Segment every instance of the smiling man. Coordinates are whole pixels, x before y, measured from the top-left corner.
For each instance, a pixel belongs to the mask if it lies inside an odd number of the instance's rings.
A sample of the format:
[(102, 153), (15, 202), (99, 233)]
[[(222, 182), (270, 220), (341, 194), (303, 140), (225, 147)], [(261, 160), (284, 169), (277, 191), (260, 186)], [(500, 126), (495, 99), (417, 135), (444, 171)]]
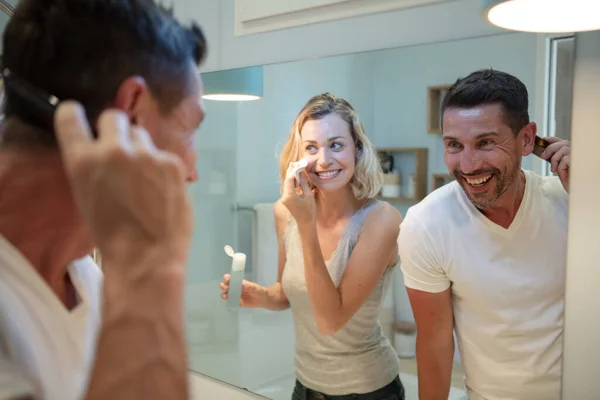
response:
[(527, 88), (517, 77), (499, 71), (481, 70), (459, 80), (450, 88), (442, 106), (446, 166), (455, 178), (454, 182), (437, 190), (407, 212), (399, 237), (399, 249), (405, 282), (417, 325), (417, 354), (420, 400), (448, 399), (454, 351), (453, 328), (456, 334), (470, 400), (560, 400), (561, 365), (568, 213), (569, 142), (553, 138), (541, 157), (549, 161), (556, 176), (544, 177), (521, 168), (522, 157), (532, 154), (537, 126), (529, 120)]

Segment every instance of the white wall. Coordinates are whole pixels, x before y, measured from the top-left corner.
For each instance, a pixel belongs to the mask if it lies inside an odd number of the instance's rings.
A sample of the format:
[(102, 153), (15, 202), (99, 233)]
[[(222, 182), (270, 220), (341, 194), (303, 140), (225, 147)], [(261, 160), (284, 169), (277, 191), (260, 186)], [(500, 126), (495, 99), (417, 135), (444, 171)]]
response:
[(234, 0), (173, 0), (176, 16), (183, 21), (192, 19), (198, 21), (205, 31), (209, 44), (209, 56), (202, 70), (209, 71), (306, 59), (417, 44), (430, 43), (499, 33), (503, 31), (488, 24), (480, 17), (480, 0), (458, 0), (440, 4), (322, 23), (283, 30), (239, 37), (234, 37)]
[(577, 34), (573, 107), (572, 138), (573, 142), (571, 155), (569, 237), (566, 295), (564, 354), (563, 365), (564, 369), (562, 398), (566, 400), (575, 399), (597, 399), (600, 392), (600, 381), (598, 377), (598, 367), (600, 363), (600, 299), (598, 299), (598, 290), (600, 279), (600, 249), (598, 235), (600, 224), (600, 212), (598, 208), (598, 200), (600, 196), (600, 159), (597, 145), (600, 124), (600, 31)]

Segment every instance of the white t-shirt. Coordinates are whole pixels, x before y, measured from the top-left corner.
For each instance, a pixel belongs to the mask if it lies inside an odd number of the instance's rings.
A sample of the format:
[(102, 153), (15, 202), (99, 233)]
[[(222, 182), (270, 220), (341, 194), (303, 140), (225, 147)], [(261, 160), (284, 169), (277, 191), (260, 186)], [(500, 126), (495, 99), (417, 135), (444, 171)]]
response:
[(0, 235), (0, 400), (28, 397), (47, 400), (72, 400), (81, 399), (85, 392), (94, 357), (97, 334), (99, 329), (102, 287), (102, 272), (89, 256), (72, 263), (68, 270), (80, 300), (76, 308), (69, 312), (24, 257)]
[(524, 171), (526, 178), (524, 198), (510, 227), (506, 229), (492, 222), (473, 206), (458, 183), (454, 182), (435, 191), (420, 203), (409, 209), (401, 226), (399, 248), (405, 285), (409, 288), (435, 293), (451, 288), (457, 340), (465, 375), (465, 384), (471, 400), (560, 400), (562, 343), (568, 216), (568, 195), (557, 177), (542, 177), (530, 171)]

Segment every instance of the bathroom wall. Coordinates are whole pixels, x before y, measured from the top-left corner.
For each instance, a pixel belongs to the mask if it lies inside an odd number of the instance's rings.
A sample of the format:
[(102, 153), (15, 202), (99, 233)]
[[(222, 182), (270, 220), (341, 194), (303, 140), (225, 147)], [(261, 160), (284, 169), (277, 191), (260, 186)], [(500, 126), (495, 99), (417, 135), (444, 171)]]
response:
[(477, 0), (453, 0), (434, 5), (369, 15), (245, 36), (234, 36), (234, 0), (173, 0), (175, 15), (185, 21), (192, 19), (198, 21), (204, 29), (210, 46), (208, 59), (202, 67), (203, 72), (241, 67), (301, 60), (418, 44), (431, 43), (501, 33), (505, 31), (485, 22), (480, 13), (481, 2)]

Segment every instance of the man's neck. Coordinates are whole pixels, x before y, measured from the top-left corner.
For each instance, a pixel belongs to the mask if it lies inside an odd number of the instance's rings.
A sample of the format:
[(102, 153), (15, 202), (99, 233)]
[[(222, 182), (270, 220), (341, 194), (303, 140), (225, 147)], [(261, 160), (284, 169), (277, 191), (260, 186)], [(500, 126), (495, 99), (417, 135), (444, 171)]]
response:
[(24, 256), (57, 296), (68, 308), (72, 306), (69, 301), (72, 285), (67, 275), (68, 267), (72, 261), (83, 256), (91, 250), (91, 244), (87, 230), (77, 211), (58, 153), (50, 150), (38, 151), (10, 149), (0, 149), (0, 233)]

